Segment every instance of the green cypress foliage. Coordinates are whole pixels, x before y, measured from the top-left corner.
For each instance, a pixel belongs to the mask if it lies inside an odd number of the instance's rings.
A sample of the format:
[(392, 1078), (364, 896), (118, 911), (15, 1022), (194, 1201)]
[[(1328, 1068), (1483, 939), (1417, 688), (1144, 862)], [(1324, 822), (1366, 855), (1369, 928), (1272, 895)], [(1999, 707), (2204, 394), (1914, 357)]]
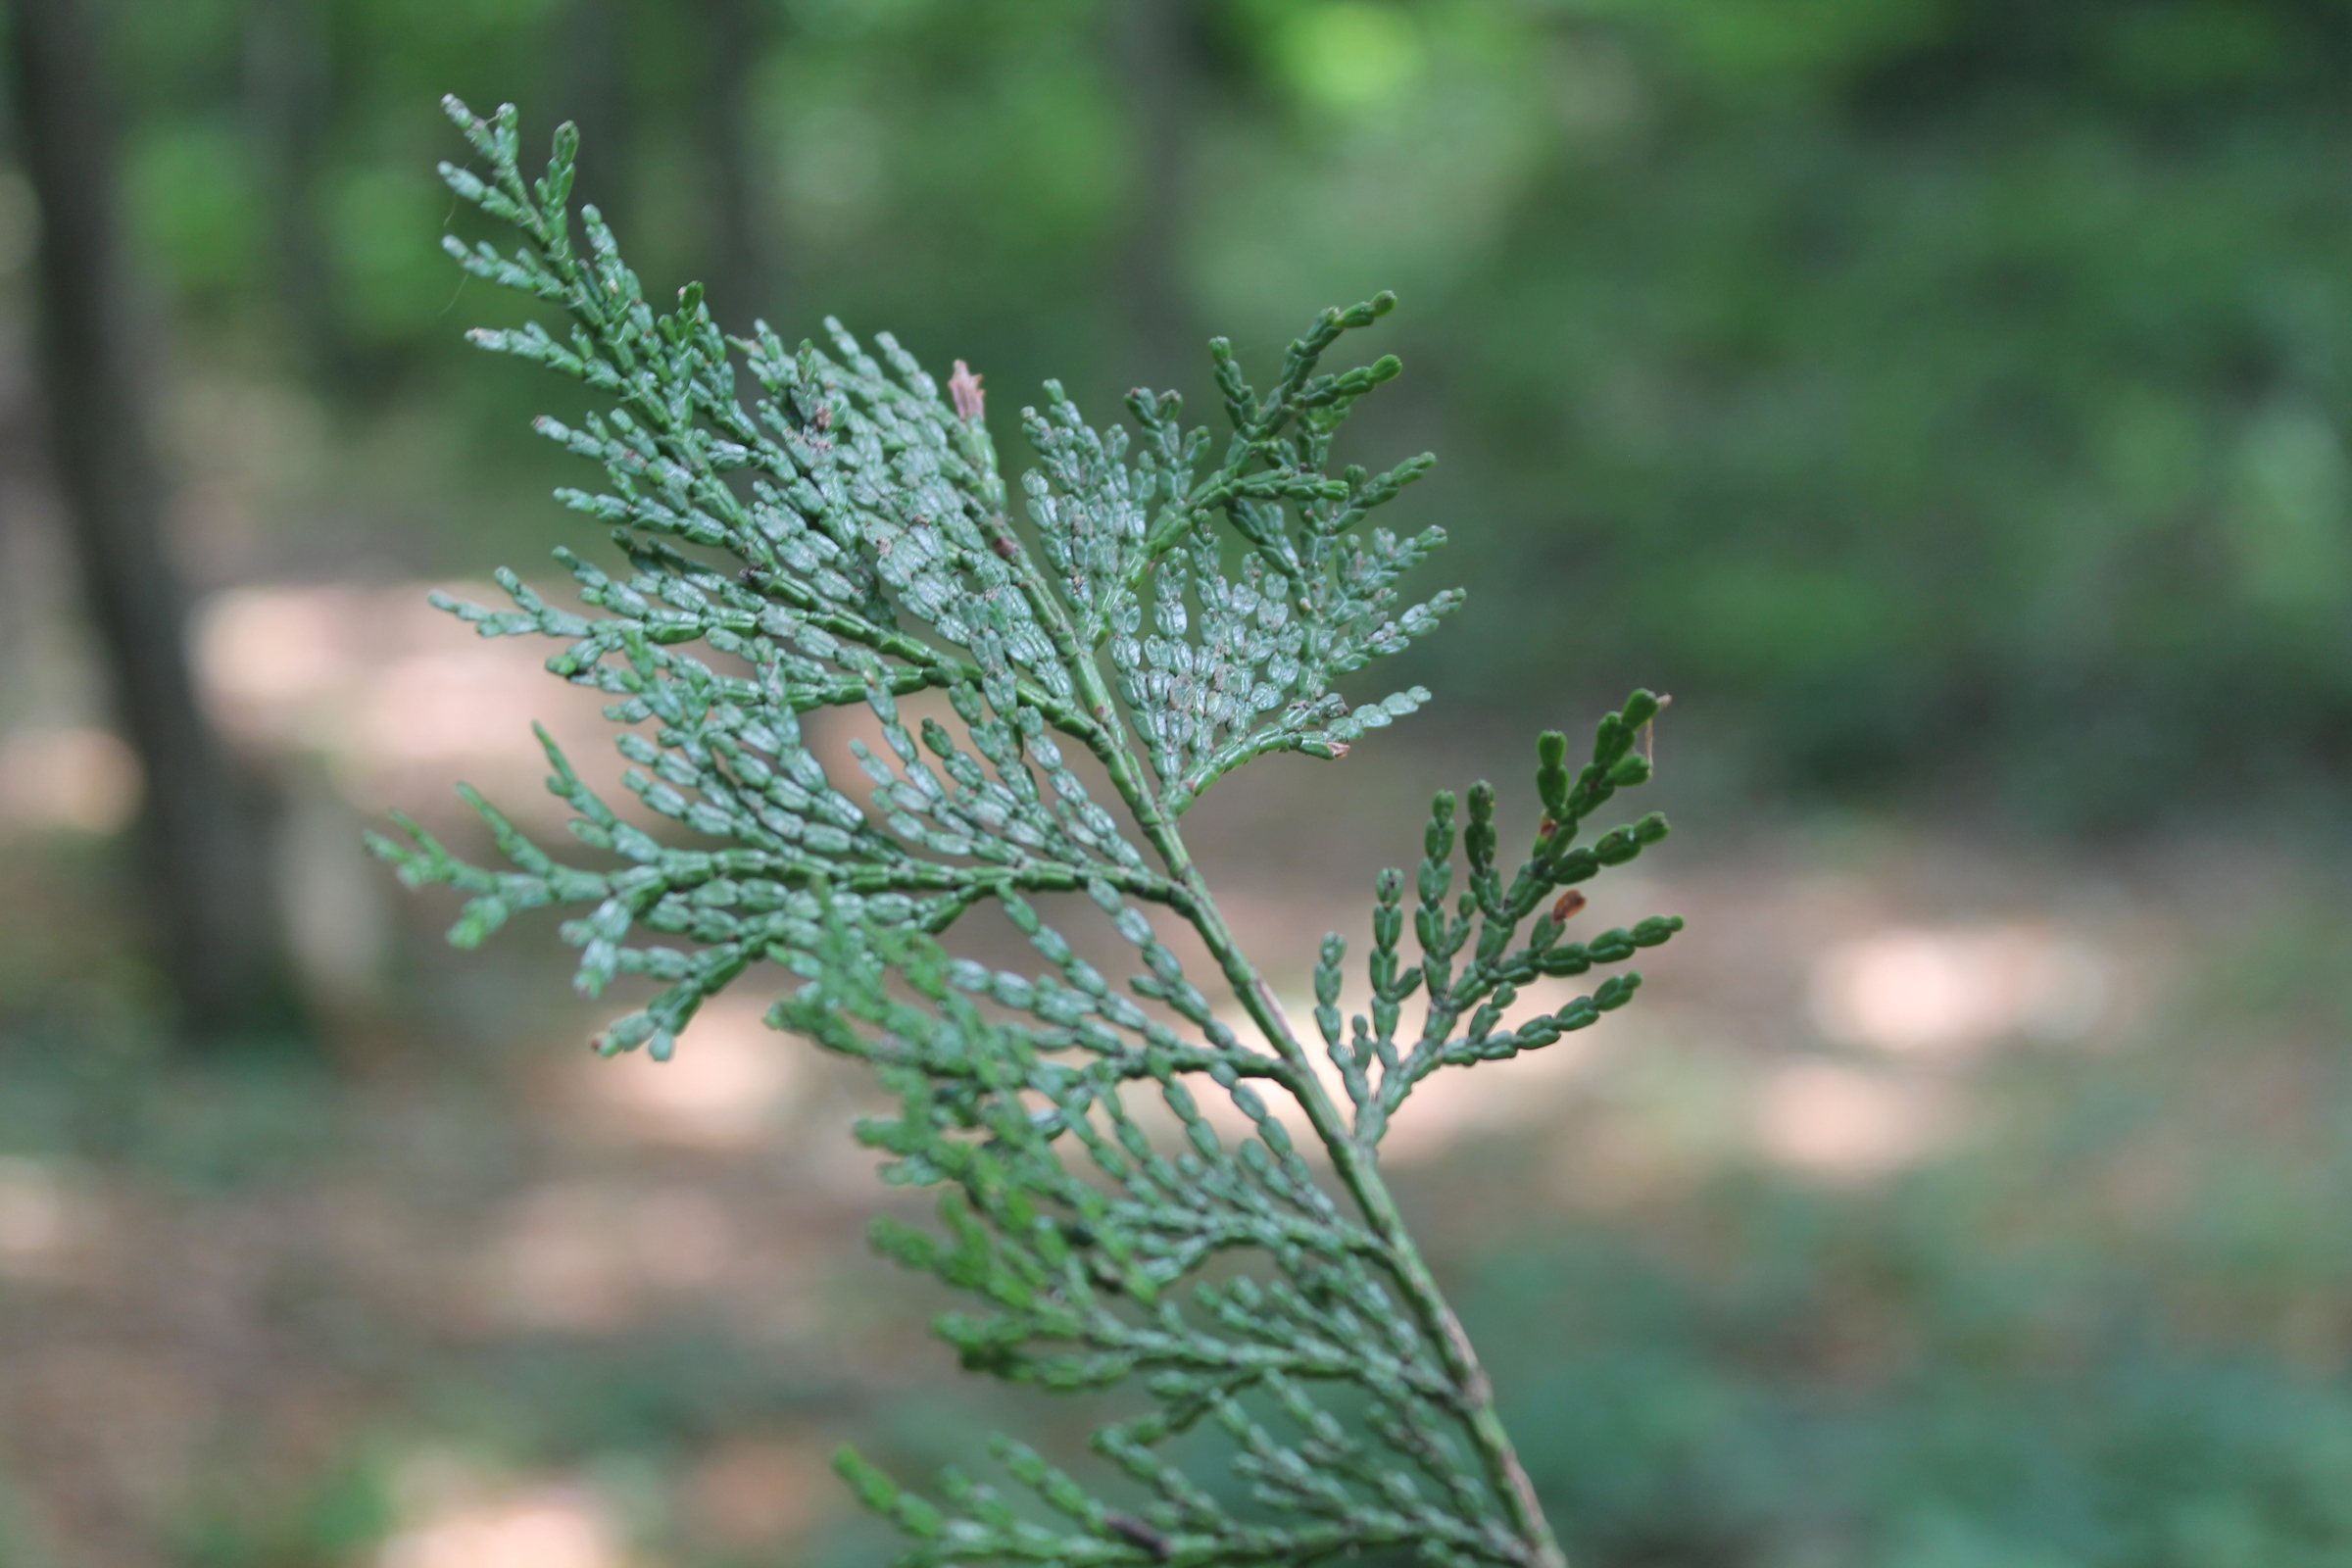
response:
[[(443, 603), (484, 634), (555, 637), (554, 674), (608, 694), (631, 791), (681, 830), (659, 839), (618, 818), (545, 737), (555, 791), (607, 869), (562, 863), (468, 790), (511, 868), (468, 865), (405, 818), (408, 841), (372, 840), (411, 885), (446, 883), (469, 896), (450, 939), (471, 947), (520, 909), (566, 905), (582, 991), (644, 974), (666, 989), (605, 1032), (599, 1049), (667, 1054), (701, 1004), (760, 963), (782, 969), (770, 1023), (871, 1065), (900, 1111), (857, 1128), (894, 1184), (941, 1189), (938, 1229), (877, 1225), (878, 1248), (976, 1300), (936, 1325), (969, 1369), (1050, 1390), (1129, 1389), (1144, 1412), (1094, 1434), (1104, 1473), (1087, 1484), (1008, 1438), (995, 1446), (1009, 1491), (951, 1472), (926, 1498), (844, 1449), (843, 1477), (910, 1540), (904, 1564), (1294, 1564), (1347, 1550), (1408, 1548), (1434, 1563), (1557, 1568), (1563, 1559), (1495, 1412), (1492, 1387), (1383, 1183), (1381, 1138), (1430, 1075), (1543, 1048), (1631, 1000), (1641, 976), (1621, 971), (1559, 1009), (1507, 1023), (1520, 985), (1621, 963), (1681, 928), (1672, 917), (1565, 942), (1578, 886), (1666, 836), (1656, 814), (1585, 839), (1592, 814), (1650, 772), (1640, 739), (1662, 700), (1635, 692), (1573, 768), (1562, 734), (1542, 736), (1535, 784), (1544, 816), (1523, 858), (1507, 867), (1491, 786), (1435, 799), (1417, 873), (1377, 877), (1368, 1015), (1341, 1016), (1345, 943), (1323, 941), (1310, 1040), (1234, 940), (1177, 820), (1222, 773), (1270, 751), (1331, 758), (1428, 700), (1417, 688), (1350, 709), (1334, 683), (1433, 628), (1461, 596), (1400, 600), (1397, 580), (1443, 541), (1365, 525), (1430, 460), (1331, 471), (1332, 440), (1355, 401), (1397, 372), (1395, 357), (1331, 373), (1326, 352), (1390, 310), (1391, 296), (1320, 316), (1263, 390), (1212, 344), (1228, 435), (1183, 426), (1174, 395), (1132, 394), (1133, 429), (1091, 427), (1057, 385), (1021, 421), (1039, 462), (1021, 480), (1035, 550), (1017, 533), (974, 378), (960, 366), (945, 390), (885, 333), (868, 349), (828, 320), (829, 347), (721, 334), (692, 285), (657, 316), (593, 208), (568, 211), (576, 134), (563, 126), (544, 175), (525, 180), (512, 106), (485, 122), (447, 101), (487, 174), (443, 165), (448, 184), (527, 242), (512, 256), (446, 242), (466, 271), (562, 307), (571, 330), (475, 331), (473, 341), (586, 382), (609, 406), (540, 432), (604, 467), (605, 488), (559, 496), (611, 529), (625, 575), (558, 550), (593, 614), (557, 609), (503, 572), (511, 610)], [(1020, 975), (951, 956), (938, 938), (986, 900), (1029, 937), (1041, 967)], [(863, 782), (835, 779), (803, 743), (800, 714), (860, 704), (877, 718), (886, 749), (855, 748)], [(1075, 893), (1055, 912), (1101, 919), (1136, 950), (1142, 970), (1121, 987), (1079, 956), (1033, 897)], [(1219, 973), (1190, 976), (1146, 910), (1193, 928)], [(934, 690), (958, 721), (907, 723), (900, 700)], [(1073, 748), (1101, 764), (1116, 802), (1097, 801), (1067, 763)], [(1221, 1135), (1200, 1104), (1225, 1096), (1253, 1132)], [(1222, 1021), (1210, 992), (1228, 992), (1251, 1024), (1246, 1039)], [(1313, 1135), (1300, 1149), (1271, 1104), (1287, 1098)]]

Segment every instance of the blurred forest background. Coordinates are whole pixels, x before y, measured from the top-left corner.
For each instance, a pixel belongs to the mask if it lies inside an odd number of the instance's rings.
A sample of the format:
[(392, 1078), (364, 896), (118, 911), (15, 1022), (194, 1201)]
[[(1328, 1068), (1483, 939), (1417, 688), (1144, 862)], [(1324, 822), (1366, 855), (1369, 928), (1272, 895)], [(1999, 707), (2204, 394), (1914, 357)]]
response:
[(601, 745), (594, 707), (421, 602), (580, 537), (546, 492), (582, 474), (526, 427), (578, 393), (460, 341), (516, 312), (448, 264), (443, 91), (583, 127), (583, 177), (657, 296), (701, 275), (723, 318), (808, 335), (825, 314), (986, 372), (1001, 445), (1049, 374), (1102, 421), (1138, 379), (1203, 397), (1211, 330), (1263, 366), (1320, 306), (1398, 290), (1383, 338), (1408, 370), (1358, 416), (1366, 462), (1434, 447), (1442, 465), (1399, 505), (1453, 533), (1429, 577), (1467, 583), (1472, 607), (1405, 662), (1440, 703), (1336, 765), (1281, 760), (1203, 804), (1199, 832), (1245, 934), (1299, 988), (1319, 930), (1356, 930), (1376, 867), (1410, 855), (1427, 790), (1485, 772), (1518, 784), (1536, 727), (1582, 727), (1636, 682), (1673, 691), (1660, 786), (1681, 832), (1590, 915), (1686, 913), (1639, 1006), (1438, 1104), (1395, 1155), (1579, 1568), (2325, 1568), (2352, 1550), (2352, 6), (2314, 0), (11, 0), (0, 216), (0, 1554), (7, 1568), (702, 1568), (886, 1559), (824, 1469), (838, 1437), (911, 1467), (972, 1455), (989, 1424), (1068, 1438), (1087, 1411), (962, 1386), (921, 1325), (943, 1303), (861, 1249), (880, 1193), (844, 1129), (860, 1090), (743, 1010), (704, 1018), (670, 1066), (590, 1063), (552, 928), (529, 921), (462, 963), (437, 946), (445, 906), (397, 895), (358, 840), (392, 806), (449, 826), (455, 775), (528, 808), (537, 714), (585, 756)]

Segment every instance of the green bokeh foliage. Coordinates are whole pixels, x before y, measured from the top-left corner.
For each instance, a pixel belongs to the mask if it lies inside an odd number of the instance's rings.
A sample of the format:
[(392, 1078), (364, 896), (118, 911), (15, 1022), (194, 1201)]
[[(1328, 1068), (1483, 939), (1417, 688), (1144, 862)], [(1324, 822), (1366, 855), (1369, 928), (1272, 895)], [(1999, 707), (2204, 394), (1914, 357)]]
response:
[[(1510, 709), (1574, 676), (1592, 698), (1660, 675), (1691, 696), (1685, 722), (1759, 780), (2124, 830), (2209, 799), (2223, 782), (2290, 791), (2341, 760), (2352, 726), (2352, 475), (2344, 449), (2352, 225), (2338, 172), (2352, 20), (2319, 0), (1684, 0), (1641, 7), (1608, 0), (1171, 0), (1170, 46), (1148, 68), (1125, 63), (1108, 4), (749, 2), (760, 43), (740, 118), (766, 263), (757, 302), (794, 339), (824, 312), (892, 322), (921, 359), (965, 358), (1006, 387), (1061, 373), (1088, 407), (1123, 390), (1156, 315), (1233, 324), (1246, 363), (1284, 340), (1295, 301), (1401, 290), (1421, 384), (1385, 417), (1454, 460), (1407, 505), (1418, 516), (1481, 517), (1459, 569), (1491, 614), (1411, 669)], [(431, 533), (438, 508), (416, 499), (397, 550), (437, 569), (480, 569), (513, 540), (542, 475), (489, 439), (524, 383), (464, 374), (428, 246), (398, 254), (423, 204), (437, 91), (564, 104), (589, 4), (337, 0), (323, 36), (331, 95), (305, 190), (334, 280), (328, 321), (359, 353), (332, 395), (450, 428), (451, 487), (510, 472), (509, 531)], [(246, 25), (237, 8), (206, 0), (122, 33), (141, 224), (177, 297), (213, 330), (293, 342), (266, 250), (259, 163), (234, 147)], [(701, 118), (708, 39), (689, 10), (618, 4), (626, 155), (599, 174), (658, 294), (715, 256)], [(1173, 89), (1182, 189), (1147, 187), (1152, 85)], [(1177, 297), (1138, 301), (1126, 279), (1139, 243), (1166, 249)], [(1150, 366), (1200, 404), (1195, 366)]]

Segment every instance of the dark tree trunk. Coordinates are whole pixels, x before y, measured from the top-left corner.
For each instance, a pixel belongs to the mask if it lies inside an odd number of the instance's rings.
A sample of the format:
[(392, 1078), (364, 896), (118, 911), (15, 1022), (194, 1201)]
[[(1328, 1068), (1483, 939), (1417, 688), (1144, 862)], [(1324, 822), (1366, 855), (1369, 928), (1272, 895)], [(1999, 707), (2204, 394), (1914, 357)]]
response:
[[(752, 86), (762, 51), (771, 38), (761, 0), (695, 0), (681, 9), (699, 25), (691, 126), (696, 150), (709, 181), (709, 211), (713, 215), (700, 270), (713, 311), (731, 330), (745, 330), (755, 316), (777, 309), (783, 294), (782, 272), (760, 192), (750, 119)], [(558, 10), (548, 94), (554, 122), (572, 121), (579, 129), (582, 149), (574, 190), (575, 203), (594, 206), (626, 241), (629, 152), (632, 132), (628, 70), (631, 0), (574, 0)]]
[(317, 0), (247, 0), (245, 19), (245, 104), (248, 135), (261, 172), (274, 263), (272, 284), (301, 368), (321, 390), (346, 389), (356, 379), (334, 302), (332, 273), (319, 221), (318, 173), (331, 121), (334, 61), (327, 10)]
[(1131, 117), (1133, 156), (1129, 221), (1114, 260), (1119, 271), (1113, 285), (1136, 379), (1156, 388), (1205, 383), (1205, 338), (1198, 332), (1182, 257), (1188, 233), (1192, 130), (1199, 43), (1188, 0), (1116, 0), (1111, 18), (1111, 58)]
[(9, 0), (21, 156), (42, 213), (37, 264), (43, 309), (39, 359), (48, 458), (64, 507), (88, 607), (108, 662), (119, 718), (145, 770), (142, 839), (156, 936), (192, 1032), (217, 1037), (277, 1027), (287, 1021), (280, 937), (260, 826), (197, 700), (186, 652), (186, 599), (163, 536), (163, 487), (152, 436), (146, 373), (116, 231), (112, 125), (103, 107), (93, 38), (77, 0)]
[(710, 202), (715, 223), (705, 278), (713, 314), (734, 331), (745, 331), (756, 317), (771, 316), (780, 308), (782, 283), (759, 190), (751, 121), (753, 80), (767, 38), (754, 0), (698, 0), (704, 28), (700, 135), (702, 159), (711, 180)]
[(568, 120), (580, 130), (581, 150), (573, 190), (574, 204), (597, 207), (604, 219), (617, 229), (625, 226), (631, 125), (628, 63), (629, 0), (573, 0), (557, 10), (548, 98), (552, 113), (544, 128)]

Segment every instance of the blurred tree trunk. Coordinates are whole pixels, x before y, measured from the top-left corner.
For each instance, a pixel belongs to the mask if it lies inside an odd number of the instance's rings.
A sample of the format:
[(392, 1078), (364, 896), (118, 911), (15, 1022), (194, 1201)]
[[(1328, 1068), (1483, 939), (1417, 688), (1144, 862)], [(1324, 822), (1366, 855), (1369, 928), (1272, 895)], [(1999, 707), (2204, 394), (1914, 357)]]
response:
[(118, 716), (144, 768), (142, 842), (155, 933), (191, 1031), (211, 1037), (267, 1030), (288, 1022), (286, 976), (261, 828), (197, 700), (186, 652), (186, 598), (163, 537), (164, 491), (152, 435), (148, 384), (116, 229), (112, 125), (105, 111), (90, 22), (75, 0), (9, 0), (19, 148), (41, 213), (37, 265), (42, 304), (39, 366), (46, 420), (47, 455), (64, 507), (91, 617), (109, 665)]
[(261, 173), (272, 254), (277, 304), (304, 369), (322, 392), (346, 389), (356, 380), (335, 307), (333, 281), (319, 212), (318, 171), (332, 115), (333, 56), (327, 10), (316, 0), (247, 0), (245, 15), (245, 104), (248, 135)]
[[(760, 58), (772, 38), (762, 0), (695, 0), (686, 9), (700, 24), (691, 125), (697, 154), (710, 180), (709, 209), (713, 220), (701, 271), (713, 311), (734, 330), (746, 328), (753, 317), (776, 309), (783, 291), (776, 252), (760, 197), (752, 124), (752, 94)], [(552, 89), (555, 120), (576, 122), (583, 142), (574, 200), (593, 206), (626, 238), (627, 169), (631, 131), (628, 51), (631, 0), (571, 0), (557, 13)]]
[(606, 220), (617, 228), (624, 226), (631, 132), (628, 52), (629, 0), (572, 0), (556, 11), (554, 43), (547, 56), (553, 62), (548, 97), (552, 113), (546, 128), (568, 120), (578, 127), (582, 148), (575, 177), (574, 204), (596, 206)]
[(752, 122), (753, 89), (759, 65), (770, 39), (756, 0), (698, 0), (705, 30), (699, 126), (701, 160), (712, 182), (710, 199), (715, 224), (705, 280), (714, 315), (734, 331), (745, 331), (754, 318), (771, 316), (780, 308), (783, 281), (761, 202)]
[(1198, 331), (1182, 258), (1189, 231), (1190, 141), (1196, 106), (1198, 41), (1190, 0), (1115, 0), (1111, 22), (1111, 60), (1131, 117), (1133, 156), (1130, 218), (1114, 261), (1119, 271), (1113, 285), (1136, 379), (1158, 388), (1204, 382), (1205, 336)]

